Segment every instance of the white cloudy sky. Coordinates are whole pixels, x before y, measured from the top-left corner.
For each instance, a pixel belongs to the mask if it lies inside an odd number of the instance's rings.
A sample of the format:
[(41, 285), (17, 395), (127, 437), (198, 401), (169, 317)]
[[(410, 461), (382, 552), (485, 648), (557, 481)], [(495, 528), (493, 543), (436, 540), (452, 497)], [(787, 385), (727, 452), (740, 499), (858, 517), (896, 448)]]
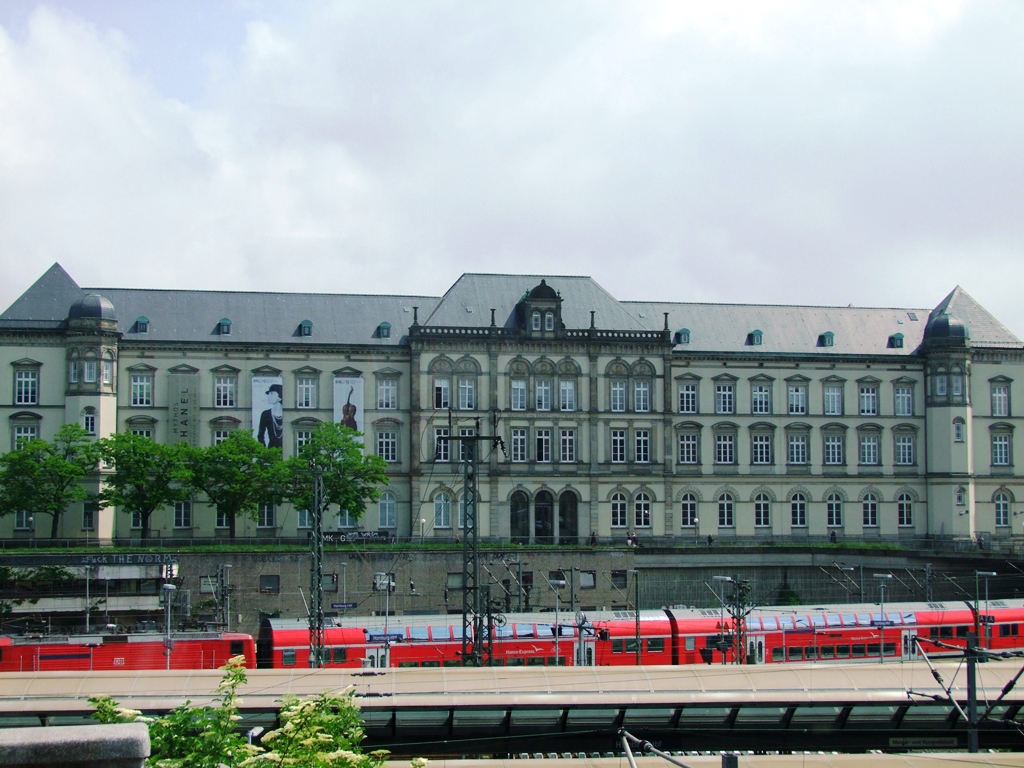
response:
[(0, 305), (5, 307), (56, 260), (82, 285), (440, 294), (464, 271), (592, 275), (618, 298), (633, 299), (931, 307), (959, 283), (1020, 337), (1024, 326), (1024, 2), (752, 0), (748, 2), (433, 2), (342, 2), (255, 0), (3, 0), (0, 13)]

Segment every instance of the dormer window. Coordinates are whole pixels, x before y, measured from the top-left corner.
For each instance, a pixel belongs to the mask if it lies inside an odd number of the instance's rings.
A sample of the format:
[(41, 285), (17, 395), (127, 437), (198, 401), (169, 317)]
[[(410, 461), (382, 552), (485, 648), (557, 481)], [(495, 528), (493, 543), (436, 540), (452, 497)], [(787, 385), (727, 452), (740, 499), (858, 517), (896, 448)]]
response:
[(135, 325), (135, 329), (136, 333), (143, 334), (148, 334), (150, 322), (148, 318), (149, 317), (141, 316), (137, 318)]
[(690, 344), (690, 329), (684, 328), (679, 330), (676, 334), (675, 343), (680, 344)]
[(537, 331), (541, 331), (541, 315), (540, 311), (535, 310), (532, 314), (532, 330)]
[(379, 338), (385, 339), (391, 337), (391, 324), (387, 322), (381, 322), (378, 327), (378, 334)]
[(826, 347), (832, 347), (834, 343), (834, 334), (830, 331), (826, 331), (819, 336), (819, 346)]
[(762, 330), (754, 330), (748, 334), (748, 344), (756, 346), (762, 345), (763, 335)]
[(232, 321), (228, 318), (222, 318), (218, 324), (218, 331), (219, 335), (231, 335), (231, 327)]
[(893, 334), (889, 337), (889, 348), (904, 348), (904, 337), (902, 333), (897, 333)]
[(313, 325), (312, 321), (306, 319), (301, 322), (299, 327), (300, 335), (304, 337), (308, 337), (312, 336)]
[(554, 331), (554, 313), (549, 311), (545, 314), (544, 321), (544, 329), (547, 331)]

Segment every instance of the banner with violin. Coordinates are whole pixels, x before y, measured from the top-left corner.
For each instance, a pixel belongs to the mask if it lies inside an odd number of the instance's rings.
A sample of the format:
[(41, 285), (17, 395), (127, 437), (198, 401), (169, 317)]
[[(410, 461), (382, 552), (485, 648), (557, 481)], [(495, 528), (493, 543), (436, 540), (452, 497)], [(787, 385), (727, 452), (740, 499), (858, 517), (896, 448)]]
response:
[(364, 431), (363, 419), (364, 415), (364, 382), (362, 378), (347, 378), (335, 377), (333, 391), (334, 405), (334, 420), (342, 425), (361, 432)]

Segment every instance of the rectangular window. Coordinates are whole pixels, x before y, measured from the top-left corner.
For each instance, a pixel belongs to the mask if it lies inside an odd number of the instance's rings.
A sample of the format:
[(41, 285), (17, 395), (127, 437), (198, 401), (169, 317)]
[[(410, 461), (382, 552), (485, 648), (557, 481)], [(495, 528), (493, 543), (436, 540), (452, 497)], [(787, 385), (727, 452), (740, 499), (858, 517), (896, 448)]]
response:
[(87, 409), (83, 416), (83, 427), (88, 435), (96, 435), (96, 415), (95, 411), (91, 409)]
[(130, 429), (131, 434), (152, 439), (152, 429), (148, 428), (135, 427)]
[[(309, 430), (296, 430), (295, 435), (296, 447), (297, 451), (312, 442), (312, 438), (313, 432)], [(224, 439), (226, 439), (227, 433), (224, 433)]]
[(25, 510), (15, 510), (15, 530), (28, 530), (32, 528), (33, 524), (33, 517)]
[(312, 521), (310, 511), (304, 509), (296, 510), (296, 517), (297, 521), (296, 526), (298, 528), (312, 528)]
[(954, 420), (953, 424), (954, 438), (954, 442), (961, 443), (965, 441), (965, 431), (964, 433), (965, 426), (964, 422), (960, 420)]
[(113, 362), (110, 360), (103, 360), (103, 377), (102, 384), (108, 385), (112, 383), (113, 379)]
[(771, 387), (768, 385), (759, 384), (752, 386), (752, 396), (751, 413), (763, 415), (771, 413)]
[(752, 436), (752, 463), (758, 465), (768, 465), (772, 463), (772, 440), (771, 435), (759, 435)]
[[(280, 575), (272, 575), (262, 574), (259, 578), (259, 591), (262, 593), (271, 593), (275, 594), (280, 593)], [(292, 664), (295, 664), (294, 651), (291, 660)]]
[(512, 379), (511, 384), (510, 397), (512, 410), (522, 411), (526, 411), (527, 393), (527, 382), (523, 379)]
[(731, 384), (716, 384), (716, 397), (715, 410), (716, 414), (730, 414), (734, 413), (734, 386)]
[(435, 379), (434, 386), (434, 409), (449, 409), (451, 402), (451, 395), (450, 391), (451, 385), (450, 380), (446, 378)]
[(843, 416), (843, 387), (840, 385), (826, 385), (824, 388), (824, 414), (832, 416)]
[(788, 463), (792, 465), (806, 465), (808, 462), (808, 436), (805, 434), (792, 434), (788, 436)]
[(393, 493), (383, 493), (378, 504), (378, 524), (380, 528), (396, 528), (396, 500)]
[(963, 379), (961, 375), (957, 374), (953, 374), (950, 378), (951, 382), (951, 393), (953, 397), (961, 397), (963, 393)]
[(699, 460), (698, 449), (698, 436), (695, 434), (680, 434), (679, 439), (678, 462), (681, 464), (697, 464)]
[(133, 529), (142, 529), (142, 512), (136, 510), (131, 513), (131, 520), (130, 527)]
[(735, 439), (734, 435), (728, 434), (719, 434), (715, 436), (716, 446), (716, 455), (715, 460), (717, 464), (735, 464)]
[(316, 390), (317, 380), (315, 377), (300, 377), (296, 379), (296, 407), (300, 409), (315, 409), (317, 406), (317, 394)]
[(798, 494), (792, 498), (790, 503), (791, 509), (791, 525), (794, 527), (806, 527), (807, 523), (806, 514), (806, 501), (802, 495)]
[(20, 405), (36, 405), (38, 402), (38, 371), (34, 370), (20, 370), (15, 372), (15, 404)]
[(84, 375), (83, 380), (87, 383), (95, 383), (97, 379), (97, 361), (93, 360), (86, 360), (84, 363)]
[(575, 463), (576, 459), (576, 433), (574, 429), (560, 429), (560, 463)]
[(228, 513), (217, 509), (215, 517), (215, 527), (219, 529), (225, 529), (230, 527), (230, 517)]
[(876, 499), (872, 496), (866, 496), (862, 502), (862, 522), (865, 527), (878, 527), (878, 507)]
[(825, 465), (841, 465), (844, 463), (843, 456), (843, 436), (839, 435), (825, 435)]
[(564, 380), (559, 382), (560, 402), (560, 410), (570, 412), (576, 410), (576, 382), (572, 380), (566, 381)]
[(902, 435), (904, 436), (897, 436), (895, 442), (895, 464), (905, 466), (914, 464), (914, 436)]
[(446, 462), (450, 461), (450, 435), (448, 427), (439, 427), (435, 429), (435, 450), (434, 459), (438, 462)]
[(149, 374), (133, 374), (131, 377), (131, 406), (152, 406), (153, 402), (153, 376)]
[(458, 380), (459, 394), (459, 410), (474, 410), (476, 407), (475, 394), (475, 386), (476, 382), (474, 378), (463, 377)]
[(96, 513), (98, 509), (97, 503), (93, 501), (86, 501), (83, 505), (83, 518), (82, 529), (87, 531), (95, 529), (95, 525)]
[(621, 380), (613, 380), (610, 385), (610, 403), (612, 412), (626, 412), (626, 382)]
[(734, 503), (732, 499), (727, 493), (719, 498), (718, 507), (719, 527), (734, 527), (735, 523), (734, 516)]
[(634, 410), (637, 412), (650, 412), (650, 381), (636, 381), (634, 384)]
[(650, 431), (646, 429), (639, 429), (635, 431), (635, 461), (639, 463), (650, 463)]
[(77, 361), (70, 361), (68, 369), (68, 379), (69, 383), (77, 383), (79, 379), (79, 370)]
[(1006, 434), (996, 434), (992, 436), (992, 464), (996, 466), (1010, 466), (1010, 435)]
[(174, 504), (174, 527), (177, 529), (188, 529), (192, 528), (192, 505), (190, 501), (179, 501)]
[(897, 386), (894, 391), (895, 403), (895, 415), (903, 417), (913, 416), (913, 388), (909, 386)]
[(992, 417), (1009, 417), (1010, 413), (1009, 394), (1009, 386), (1001, 384), (992, 386)]
[(617, 494), (612, 498), (611, 509), (611, 526), (614, 528), (625, 528), (627, 523), (627, 502), (625, 497), (621, 494)]
[(217, 376), (215, 379), (215, 407), (222, 408), (234, 408), (236, 404), (236, 384), (237, 380), (235, 376)]
[(35, 425), (16, 425), (14, 428), (14, 444), (16, 450), (21, 448), (28, 442), (38, 437), (38, 427)]
[(947, 396), (947, 379), (945, 375), (938, 375), (934, 377), (934, 388), (936, 396), (943, 397)]
[(397, 432), (390, 430), (377, 432), (377, 455), (386, 462), (393, 463), (398, 462), (397, 441), (398, 437)]
[(876, 435), (861, 435), (859, 443), (860, 445), (860, 454), (859, 456), (860, 464), (873, 466), (879, 464), (879, 437)]
[(535, 461), (546, 463), (551, 462), (551, 429), (537, 429), (535, 432)]
[(535, 402), (537, 411), (550, 411), (552, 404), (552, 384), (550, 380), (543, 379), (536, 382), (536, 393)]
[(398, 401), (397, 397), (398, 387), (398, 383), (396, 379), (379, 379), (377, 382), (377, 408), (381, 410), (394, 410), (398, 408)]
[(678, 398), (678, 405), (679, 413), (690, 414), (697, 414), (697, 385), (694, 383), (684, 383), (679, 385)]
[(264, 503), (259, 505), (258, 509), (257, 528), (273, 528), (275, 525), (275, 505), (271, 503)]
[(874, 416), (878, 414), (878, 393), (877, 386), (859, 386), (859, 411), (861, 416)]
[(614, 429), (611, 432), (611, 463), (626, 463), (626, 430)]
[(527, 461), (527, 429), (523, 428), (513, 428), (511, 436), (511, 461), (515, 463), (522, 463)]
[[(473, 441), (460, 439), (459, 443), (460, 461), (468, 461), (472, 450)], [(473, 428), (459, 427), (459, 438), (473, 437), (476, 433), (474, 428)]]
[(803, 415), (807, 413), (807, 386), (800, 384), (794, 384), (788, 386), (788, 410), (791, 415)]

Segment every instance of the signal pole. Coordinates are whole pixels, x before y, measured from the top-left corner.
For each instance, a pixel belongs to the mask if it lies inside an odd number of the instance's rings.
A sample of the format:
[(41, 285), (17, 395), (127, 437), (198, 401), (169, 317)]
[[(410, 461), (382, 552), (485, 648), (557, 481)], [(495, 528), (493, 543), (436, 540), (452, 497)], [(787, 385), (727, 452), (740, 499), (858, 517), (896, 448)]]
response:
[(325, 630), (324, 626), (323, 595), (323, 488), (322, 469), (318, 467), (315, 461), (310, 461), (310, 468), (313, 477), (312, 530), (310, 536), (311, 567), (310, 572), (310, 589), (311, 601), (309, 617), (309, 640), (310, 646), (309, 667), (314, 668), (323, 667), (323, 651)]

